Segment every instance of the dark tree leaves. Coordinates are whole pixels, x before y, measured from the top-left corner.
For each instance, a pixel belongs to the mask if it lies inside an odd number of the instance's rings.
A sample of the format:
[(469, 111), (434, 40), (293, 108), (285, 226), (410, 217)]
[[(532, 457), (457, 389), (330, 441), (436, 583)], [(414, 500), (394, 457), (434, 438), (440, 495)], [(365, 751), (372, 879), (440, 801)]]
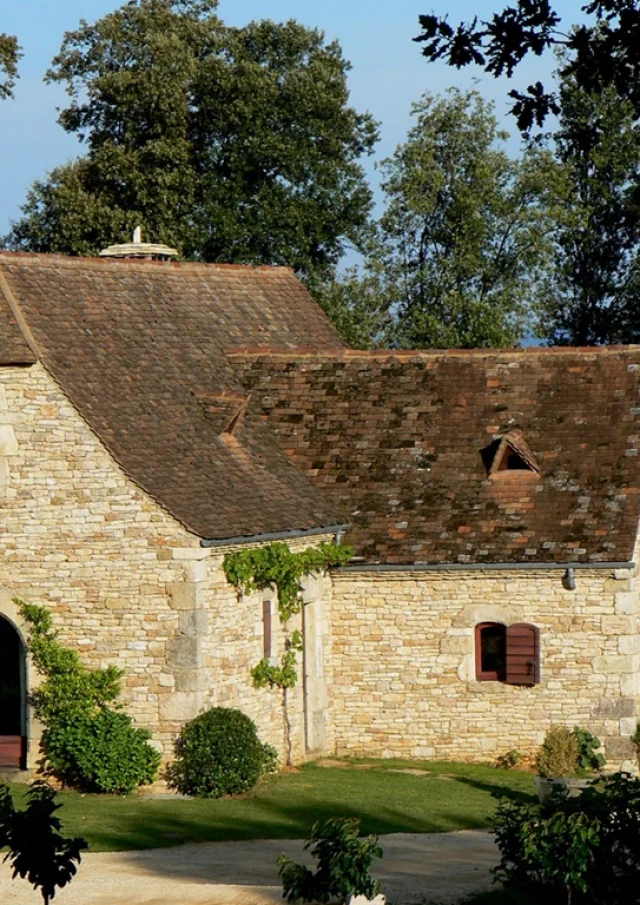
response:
[[(442, 59), (459, 68), (474, 62), (494, 77), (511, 76), (524, 57), (531, 53), (539, 56), (550, 48), (564, 48), (563, 65), (560, 71), (561, 78), (572, 78), (579, 89), (592, 93), (609, 86), (632, 103), (636, 117), (640, 115), (640, 8), (636, 0), (595, 0), (583, 6), (581, 11), (592, 18), (592, 22), (560, 31), (561, 20), (547, 0), (518, 0), (515, 6), (506, 8), (487, 21), (472, 20), (452, 28), (446, 17), (440, 18), (432, 14), (419, 17), (422, 33), (414, 39), (423, 44), (423, 54), (430, 60)], [(539, 83), (525, 91), (510, 92), (516, 102), (512, 109), (521, 130), (527, 134), (534, 124), (541, 125), (548, 114), (557, 112), (559, 99), (555, 93), (548, 91)]]
[(81, 862), (81, 852), (88, 847), (86, 841), (80, 838), (65, 838), (60, 834), (61, 823), (55, 812), (62, 806), (56, 802), (56, 791), (45, 782), (39, 781), (32, 785), (27, 794), (28, 800), (25, 810), (16, 810), (8, 787), (0, 782), (0, 848), (8, 847), (4, 860), (9, 861), (13, 870), (13, 877), (26, 878), (35, 889), (39, 889), (46, 905), (55, 897), (56, 890), (63, 887), (72, 880), (77, 871), (76, 863)]
[(612, 86), (594, 94), (578, 88), (573, 79), (561, 83), (559, 127), (552, 139), (556, 164), (555, 207), (550, 216), (552, 227), (549, 236), (555, 245), (550, 267), (538, 288), (541, 317), (541, 336), (555, 344), (585, 345), (638, 342), (640, 337), (640, 128), (631, 102), (620, 97)]
[(18, 74), (17, 64), (22, 55), (20, 49), (17, 38), (0, 32), (0, 100), (8, 98), (13, 96), (13, 90)]
[(89, 255), (114, 242), (129, 240), (132, 229), (140, 223), (147, 238), (177, 247), (183, 256), (207, 261), (290, 264), (301, 274), (329, 274), (347, 246), (361, 247), (368, 225), (371, 197), (359, 160), (372, 151), (378, 136), (374, 119), (349, 107), (346, 79), (349, 68), (337, 43), (325, 43), (322, 33), (295, 23), (254, 22), (242, 28), (227, 27), (216, 17), (214, 0), (139, 0), (67, 34), (47, 78), (66, 84), (71, 103), (59, 114), (62, 127), (84, 141), (87, 155), (35, 183), (8, 240), (10, 248)]

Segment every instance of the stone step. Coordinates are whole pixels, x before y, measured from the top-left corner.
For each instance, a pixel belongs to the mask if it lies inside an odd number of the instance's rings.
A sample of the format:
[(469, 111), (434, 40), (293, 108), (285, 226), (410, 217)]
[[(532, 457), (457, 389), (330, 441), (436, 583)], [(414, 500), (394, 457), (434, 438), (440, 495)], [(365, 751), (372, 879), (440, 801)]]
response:
[(13, 783), (29, 783), (33, 778), (33, 771), (29, 770), (24, 770), (17, 767), (5, 767), (0, 765), (0, 781), (3, 781)]

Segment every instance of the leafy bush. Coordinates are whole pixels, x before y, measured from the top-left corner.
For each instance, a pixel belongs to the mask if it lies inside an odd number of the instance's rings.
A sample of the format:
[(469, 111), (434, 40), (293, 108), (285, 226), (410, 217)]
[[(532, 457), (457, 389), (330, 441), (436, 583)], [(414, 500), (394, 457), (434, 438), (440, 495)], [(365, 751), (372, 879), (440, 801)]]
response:
[(135, 728), (130, 718), (115, 702), (120, 692), (122, 673), (112, 665), (104, 669), (89, 670), (83, 665), (77, 652), (60, 644), (54, 631), (51, 614), (46, 608), (17, 601), (21, 614), (30, 627), (28, 644), (34, 663), (45, 679), (30, 697), (36, 715), (45, 726), (41, 741), (44, 771), (63, 783), (91, 792), (126, 792), (155, 779), (161, 756), (148, 743), (150, 735), (146, 730)]
[(603, 754), (596, 750), (601, 747), (601, 741), (594, 735), (581, 727), (575, 726), (573, 730), (578, 746), (578, 769), (584, 773), (593, 773), (600, 772), (607, 762)]
[(516, 749), (510, 749), (496, 758), (496, 765), (500, 768), (507, 769), (511, 769), (519, 765), (522, 760), (522, 753)]
[(640, 780), (619, 772), (594, 783), (578, 797), (556, 796), (540, 809), (510, 801), (501, 802), (495, 814), (493, 827), (502, 861), (493, 873), (507, 886), (548, 897), (563, 893), (566, 901), (588, 905), (640, 905)]
[(360, 820), (353, 818), (333, 818), (323, 824), (315, 823), (312, 827), (304, 848), (311, 849), (311, 855), (319, 860), (315, 873), (305, 866), (297, 864), (284, 854), (279, 857), (277, 863), (283, 883), (283, 896), (289, 902), (311, 902), (326, 903), (336, 900), (346, 902), (351, 895), (363, 895), (369, 898), (375, 897), (379, 890), (379, 883), (370, 876), (370, 868), (374, 858), (383, 856), (376, 835), (359, 839)]
[(547, 732), (536, 760), (536, 766), (540, 775), (549, 778), (582, 775), (599, 772), (604, 766), (606, 761), (603, 755), (596, 750), (601, 746), (600, 740), (590, 732), (577, 726), (571, 730), (563, 726), (552, 726)]
[(151, 734), (146, 730), (133, 727), (128, 714), (103, 707), (95, 716), (63, 716), (43, 733), (42, 742), (49, 772), (56, 776), (63, 776), (67, 784), (90, 791), (121, 793), (129, 792), (141, 784), (153, 782), (157, 774), (159, 755), (148, 743)]
[(201, 797), (218, 798), (226, 794), (235, 794), (249, 791), (265, 772), (273, 772), (277, 761), (276, 750), (258, 740), (256, 727), (251, 719), (236, 709), (214, 708), (187, 722), (175, 743), (175, 759), (166, 772), (168, 784), (182, 793)]
[(80, 838), (65, 838), (58, 832), (61, 828), (61, 822), (54, 812), (62, 806), (55, 801), (56, 792), (44, 782), (36, 782), (28, 791), (26, 808), (22, 811), (16, 810), (8, 786), (0, 782), (0, 849), (6, 846), (9, 850), (4, 860), (9, 860), (13, 869), (13, 878), (19, 876), (28, 880), (35, 889), (40, 889), (45, 905), (55, 896), (56, 888), (63, 887), (75, 876), (77, 868), (74, 862), (81, 862), (81, 851), (88, 847), (86, 841)]
[(636, 757), (638, 764), (639, 769), (640, 767), (640, 720), (636, 725), (634, 733), (631, 737), (631, 740), (633, 744), (635, 749)]

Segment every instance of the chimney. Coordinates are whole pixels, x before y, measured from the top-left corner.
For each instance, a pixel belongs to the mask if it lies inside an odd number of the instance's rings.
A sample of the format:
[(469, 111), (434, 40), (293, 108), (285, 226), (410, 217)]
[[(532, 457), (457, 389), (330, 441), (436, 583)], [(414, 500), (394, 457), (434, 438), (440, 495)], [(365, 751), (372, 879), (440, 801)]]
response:
[(100, 257), (106, 257), (124, 259), (142, 259), (167, 261), (178, 257), (177, 250), (162, 244), (146, 243), (142, 243), (142, 231), (139, 225), (134, 230), (132, 242), (118, 245), (113, 245), (103, 249), (100, 253)]

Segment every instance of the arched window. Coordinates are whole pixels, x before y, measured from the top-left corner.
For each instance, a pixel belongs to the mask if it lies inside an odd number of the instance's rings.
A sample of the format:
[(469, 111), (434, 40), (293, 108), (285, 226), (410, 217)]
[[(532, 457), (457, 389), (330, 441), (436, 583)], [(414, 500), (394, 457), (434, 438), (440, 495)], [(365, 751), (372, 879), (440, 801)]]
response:
[(504, 681), (506, 666), (506, 626), (499, 623), (482, 623), (476, 626), (475, 635), (476, 659), (476, 678), (480, 681)]
[(499, 681), (514, 685), (531, 686), (540, 682), (540, 652), (539, 629), (533, 625), (522, 623), (506, 626), (500, 623), (485, 622), (476, 626), (475, 635), (476, 677), (477, 681)]

